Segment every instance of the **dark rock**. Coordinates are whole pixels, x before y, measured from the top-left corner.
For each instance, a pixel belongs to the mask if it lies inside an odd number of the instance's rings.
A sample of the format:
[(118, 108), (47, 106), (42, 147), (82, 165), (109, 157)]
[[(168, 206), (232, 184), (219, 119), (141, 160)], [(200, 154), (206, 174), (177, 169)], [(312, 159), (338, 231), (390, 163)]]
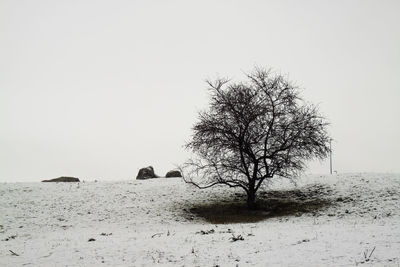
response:
[(156, 175), (152, 166), (148, 166), (150, 167), (142, 168), (140, 169), (136, 178), (137, 179), (143, 179), (158, 178), (158, 176)]
[(174, 177), (182, 177), (182, 175), (180, 171), (174, 170), (172, 170), (168, 172), (167, 173), (165, 177), (167, 178)]
[(44, 180), (41, 182), (79, 182), (81, 181), (77, 178), (73, 177), (63, 177), (65, 176), (61, 177), (48, 180)]

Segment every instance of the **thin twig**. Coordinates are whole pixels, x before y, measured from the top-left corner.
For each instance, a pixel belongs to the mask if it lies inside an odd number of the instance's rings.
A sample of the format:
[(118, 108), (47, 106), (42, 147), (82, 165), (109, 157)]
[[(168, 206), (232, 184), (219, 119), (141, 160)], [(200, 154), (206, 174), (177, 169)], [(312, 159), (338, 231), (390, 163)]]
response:
[(151, 238), (153, 238), (158, 235), (159, 236), (160, 236), (164, 233), (157, 233), (151, 236)]
[(8, 250), (13, 254), (11, 255), (18, 256), (20, 255), (11, 250)]
[(370, 254), (368, 258), (372, 258), (371, 257), (376, 247), (374, 247)]

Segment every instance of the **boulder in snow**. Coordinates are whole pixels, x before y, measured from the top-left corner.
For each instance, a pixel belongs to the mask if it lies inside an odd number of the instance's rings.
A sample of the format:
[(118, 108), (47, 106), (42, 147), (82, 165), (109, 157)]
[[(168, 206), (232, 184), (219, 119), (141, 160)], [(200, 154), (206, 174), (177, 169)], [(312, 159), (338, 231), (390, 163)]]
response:
[(136, 179), (145, 179), (155, 178), (159, 177), (155, 174), (154, 169), (152, 166), (149, 166), (145, 168), (141, 168), (138, 173)]
[(79, 178), (71, 177), (67, 177), (63, 176), (61, 177), (48, 180), (44, 180), (41, 182), (80, 182)]
[(167, 178), (174, 177), (182, 177), (182, 175), (180, 171), (176, 170), (172, 170), (168, 172), (167, 173), (165, 177)]

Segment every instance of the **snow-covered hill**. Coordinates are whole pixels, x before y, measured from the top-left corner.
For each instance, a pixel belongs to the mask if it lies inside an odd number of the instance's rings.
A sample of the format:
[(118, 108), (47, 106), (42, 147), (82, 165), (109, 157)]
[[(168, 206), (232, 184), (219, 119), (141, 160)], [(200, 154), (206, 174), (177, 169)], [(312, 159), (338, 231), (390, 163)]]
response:
[(260, 193), (264, 211), (241, 213), (239, 207), (245, 198), (241, 191), (220, 187), (204, 190), (198, 190), (186, 184), (178, 178), (137, 181), (69, 183), (0, 183), (0, 266), (151, 266), (158, 264), (165, 266), (276, 266), (344, 266), (364, 264), (391, 266), (400, 266), (400, 174), (345, 174), (331, 176), (305, 176), (299, 179), (296, 186), (283, 180), (278, 180), (270, 185), (270, 191)]

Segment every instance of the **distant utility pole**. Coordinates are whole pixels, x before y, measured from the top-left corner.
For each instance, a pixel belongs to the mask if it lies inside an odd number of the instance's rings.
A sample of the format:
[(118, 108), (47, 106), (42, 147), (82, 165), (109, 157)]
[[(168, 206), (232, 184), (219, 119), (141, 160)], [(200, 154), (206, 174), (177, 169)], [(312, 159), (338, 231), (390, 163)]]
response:
[(331, 143), (332, 139), (330, 139), (330, 144), (329, 142), (330, 150), (330, 173), (332, 176), (332, 148)]

